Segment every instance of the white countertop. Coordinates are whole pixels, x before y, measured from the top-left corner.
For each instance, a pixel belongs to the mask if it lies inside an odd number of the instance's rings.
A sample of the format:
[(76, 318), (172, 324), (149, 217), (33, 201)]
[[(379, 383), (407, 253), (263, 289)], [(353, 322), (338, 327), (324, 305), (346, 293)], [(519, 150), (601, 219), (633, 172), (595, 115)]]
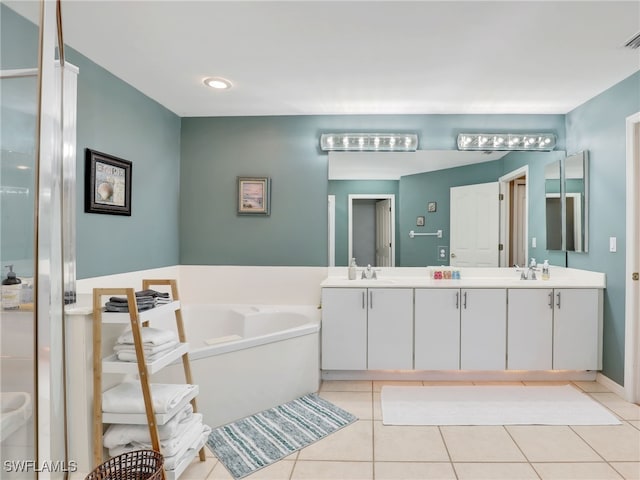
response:
[(606, 288), (606, 277), (604, 273), (558, 267), (551, 266), (549, 280), (541, 280), (541, 271), (536, 271), (537, 280), (520, 280), (520, 271), (513, 268), (485, 268), (455, 267), (460, 273), (461, 279), (431, 279), (431, 270), (451, 269), (454, 267), (443, 267), (385, 268), (377, 269), (377, 280), (360, 279), (362, 268), (358, 268), (357, 280), (348, 280), (347, 273), (347, 267), (335, 267), (329, 269), (329, 276), (321, 283), (321, 287), (342, 288), (367, 288), (371, 287), (386, 288), (593, 288), (602, 289)]

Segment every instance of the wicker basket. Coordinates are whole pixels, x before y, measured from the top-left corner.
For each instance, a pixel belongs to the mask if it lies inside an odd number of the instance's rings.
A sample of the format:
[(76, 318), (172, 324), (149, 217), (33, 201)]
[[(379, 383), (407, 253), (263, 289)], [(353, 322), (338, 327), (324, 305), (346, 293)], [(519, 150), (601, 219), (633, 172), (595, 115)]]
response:
[(164, 460), (163, 456), (159, 453), (153, 450), (138, 450), (125, 453), (110, 459), (99, 466), (84, 479), (86, 480), (161, 480)]

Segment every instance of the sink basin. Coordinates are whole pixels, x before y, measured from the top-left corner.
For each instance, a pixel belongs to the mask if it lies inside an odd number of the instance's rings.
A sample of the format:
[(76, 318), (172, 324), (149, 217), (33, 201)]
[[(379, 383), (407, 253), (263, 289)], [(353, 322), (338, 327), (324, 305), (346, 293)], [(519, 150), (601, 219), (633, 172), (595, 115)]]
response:
[(0, 442), (4, 441), (5, 439), (18, 430), (30, 419), (32, 412), (31, 396), (26, 392), (0, 392)]

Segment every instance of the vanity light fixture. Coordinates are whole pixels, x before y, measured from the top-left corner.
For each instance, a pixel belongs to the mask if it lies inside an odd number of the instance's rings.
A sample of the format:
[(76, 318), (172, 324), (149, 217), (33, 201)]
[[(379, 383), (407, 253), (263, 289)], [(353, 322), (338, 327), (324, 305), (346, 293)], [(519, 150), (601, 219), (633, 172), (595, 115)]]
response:
[(413, 133), (329, 133), (321, 135), (320, 142), (321, 149), (324, 151), (378, 151), (411, 152), (416, 151), (418, 147), (418, 135)]
[(458, 150), (504, 151), (550, 151), (554, 149), (556, 145), (556, 136), (551, 133), (516, 134), (496, 133), (489, 134), (481, 133), (460, 133), (457, 138), (457, 142)]
[(203, 83), (208, 86), (212, 88), (220, 90), (229, 89), (232, 87), (232, 83), (228, 80), (224, 78), (220, 77), (211, 77), (204, 79)]

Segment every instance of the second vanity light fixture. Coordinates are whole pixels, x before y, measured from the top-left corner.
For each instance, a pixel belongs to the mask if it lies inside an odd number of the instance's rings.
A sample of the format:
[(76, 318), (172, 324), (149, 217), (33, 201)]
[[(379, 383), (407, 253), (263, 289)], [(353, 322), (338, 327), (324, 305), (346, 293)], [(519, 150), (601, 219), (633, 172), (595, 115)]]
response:
[(551, 133), (516, 134), (496, 133), (489, 134), (483, 133), (460, 133), (457, 138), (457, 145), (459, 150), (503, 151), (550, 151), (554, 149), (556, 145), (556, 136)]
[(411, 133), (328, 133), (321, 135), (320, 142), (322, 151), (381, 151), (412, 152), (417, 150), (418, 146), (418, 135)]

